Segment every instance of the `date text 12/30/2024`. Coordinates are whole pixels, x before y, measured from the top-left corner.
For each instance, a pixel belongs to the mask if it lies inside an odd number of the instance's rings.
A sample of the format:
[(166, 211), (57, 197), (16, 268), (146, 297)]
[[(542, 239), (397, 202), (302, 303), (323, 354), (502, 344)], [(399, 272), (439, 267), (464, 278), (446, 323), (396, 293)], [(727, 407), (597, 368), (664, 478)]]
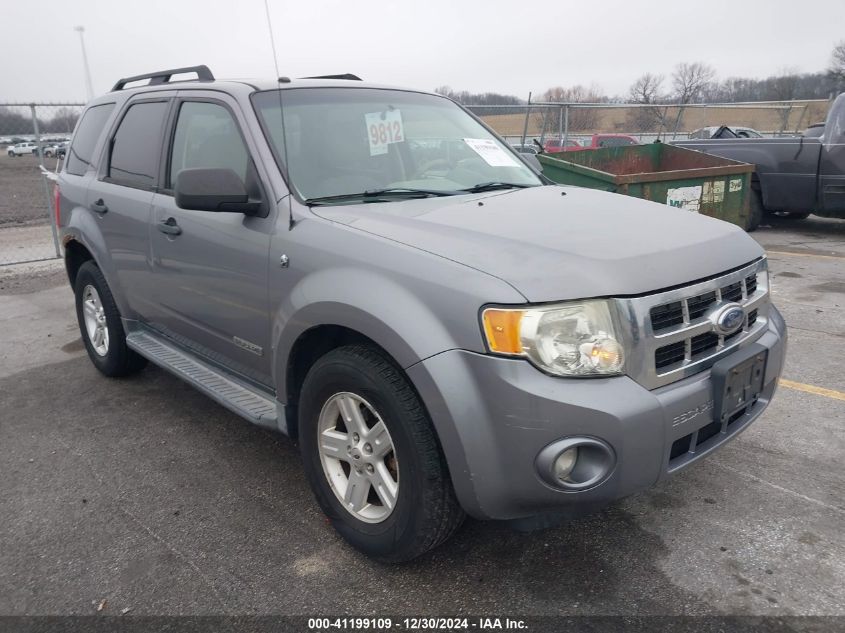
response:
[(329, 618), (308, 618), (308, 631), (351, 630), (357, 631), (366, 630), (375, 632), (397, 630), (413, 631), (432, 630), (438, 631), (481, 630), (526, 630), (527, 626), (524, 620), (511, 618), (487, 617), (472, 618), (410, 617), (401, 618), (365, 617), (343, 617)]

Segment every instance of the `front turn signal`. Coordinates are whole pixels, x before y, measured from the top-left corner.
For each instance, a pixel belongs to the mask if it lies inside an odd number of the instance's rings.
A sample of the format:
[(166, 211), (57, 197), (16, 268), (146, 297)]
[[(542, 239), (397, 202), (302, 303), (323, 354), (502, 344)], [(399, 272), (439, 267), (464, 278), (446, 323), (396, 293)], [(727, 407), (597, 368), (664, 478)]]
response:
[(486, 338), (491, 351), (497, 353), (515, 355), (523, 355), (523, 349), (520, 337), (520, 330), (523, 311), (489, 308), (483, 311), (482, 318)]

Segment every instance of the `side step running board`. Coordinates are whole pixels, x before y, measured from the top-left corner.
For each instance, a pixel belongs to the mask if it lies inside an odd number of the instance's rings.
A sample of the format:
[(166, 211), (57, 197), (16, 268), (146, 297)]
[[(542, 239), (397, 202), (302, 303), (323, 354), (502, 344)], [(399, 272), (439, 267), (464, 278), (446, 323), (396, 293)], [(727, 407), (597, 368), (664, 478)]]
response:
[(183, 351), (162, 337), (147, 330), (137, 330), (129, 333), (125, 339), (129, 347), (155, 364), (183, 379), (194, 387), (240, 416), (256, 424), (285, 432), (286, 424), (279, 425), (277, 403), (272, 397), (227, 376), (219, 370)]

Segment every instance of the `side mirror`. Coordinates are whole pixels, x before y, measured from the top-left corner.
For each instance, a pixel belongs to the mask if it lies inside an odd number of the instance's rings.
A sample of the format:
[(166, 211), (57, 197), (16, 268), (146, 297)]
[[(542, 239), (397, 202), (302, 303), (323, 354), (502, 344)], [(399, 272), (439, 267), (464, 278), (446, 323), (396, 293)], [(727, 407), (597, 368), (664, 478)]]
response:
[(259, 211), (262, 203), (250, 200), (244, 183), (233, 170), (220, 168), (190, 168), (181, 170), (177, 175), (174, 187), (175, 202), (178, 207), (184, 209), (218, 212), (239, 212), (251, 214)]

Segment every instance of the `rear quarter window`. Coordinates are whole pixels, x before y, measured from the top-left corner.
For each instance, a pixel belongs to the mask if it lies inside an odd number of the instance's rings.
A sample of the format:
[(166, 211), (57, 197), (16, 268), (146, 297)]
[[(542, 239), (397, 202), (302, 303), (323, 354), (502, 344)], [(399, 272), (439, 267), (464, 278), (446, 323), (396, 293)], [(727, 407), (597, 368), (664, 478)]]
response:
[(83, 175), (91, 163), (94, 149), (115, 106), (114, 102), (90, 107), (84, 114), (76, 131), (66, 159), (66, 172), (76, 175)]

